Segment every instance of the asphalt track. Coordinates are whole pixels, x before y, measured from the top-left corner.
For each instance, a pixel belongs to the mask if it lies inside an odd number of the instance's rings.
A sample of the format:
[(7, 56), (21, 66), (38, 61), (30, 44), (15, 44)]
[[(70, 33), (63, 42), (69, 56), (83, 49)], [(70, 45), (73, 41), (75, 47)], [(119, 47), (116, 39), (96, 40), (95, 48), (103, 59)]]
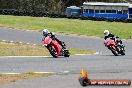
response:
[[(14, 82), (14, 83), (0, 85), (0, 88), (51, 88), (82, 88), (78, 82), (78, 78), (81, 74), (81, 68), (84, 67), (89, 73), (89, 78), (94, 79), (128, 79), (132, 80), (132, 41), (130, 40), (125, 40), (123, 41), (126, 46), (126, 55), (124, 56), (113, 56), (111, 52), (104, 47), (103, 43), (103, 39), (92, 37), (84, 37), (65, 35), (58, 35), (58, 36), (61, 40), (65, 41), (67, 45), (69, 48), (88, 49), (96, 50), (99, 53), (95, 55), (74, 55), (69, 58), (64, 58), (62, 57), (54, 59), (50, 57), (0, 57), (0, 73), (13, 73), (11, 72), (19, 73), (30, 72), (28, 71), (37, 72), (54, 72), (57, 74), (56, 75), (46, 78), (39, 78), (26, 80)], [(40, 32), (30, 31), (26, 31), (16, 30), (12, 29), (12, 30), (5, 28), (0, 28), (0, 40), (19, 41), (27, 43), (37, 44), (41, 45), (41, 34)], [(107, 86), (89, 86), (86, 88), (107, 88)], [(112, 88), (119, 88), (117, 87), (126, 88), (132, 88), (132, 86), (112, 86)]]

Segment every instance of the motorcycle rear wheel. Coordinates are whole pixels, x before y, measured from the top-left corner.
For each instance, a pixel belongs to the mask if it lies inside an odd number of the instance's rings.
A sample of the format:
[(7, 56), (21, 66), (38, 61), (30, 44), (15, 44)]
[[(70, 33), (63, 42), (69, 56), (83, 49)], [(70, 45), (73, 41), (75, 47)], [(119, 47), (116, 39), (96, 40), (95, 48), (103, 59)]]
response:
[(123, 46), (117, 46), (120, 48), (118, 49), (121, 55), (125, 55), (125, 51)]
[(121, 55), (125, 55), (125, 51), (121, 51)]

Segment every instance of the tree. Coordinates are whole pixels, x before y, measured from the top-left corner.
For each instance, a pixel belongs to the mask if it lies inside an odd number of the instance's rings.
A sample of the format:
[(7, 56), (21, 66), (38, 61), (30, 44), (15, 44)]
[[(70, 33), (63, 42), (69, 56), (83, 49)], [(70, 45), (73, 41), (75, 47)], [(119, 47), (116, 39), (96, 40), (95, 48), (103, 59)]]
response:
[(85, 1), (90, 2), (132, 2), (132, 0), (0, 0), (0, 9), (18, 9), (16, 10), (31, 12), (36, 11), (34, 12), (40, 11), (54, 13), (64, 14), (66, 7), (71, 6), (82, 6), (83, 2), (87, 2)]

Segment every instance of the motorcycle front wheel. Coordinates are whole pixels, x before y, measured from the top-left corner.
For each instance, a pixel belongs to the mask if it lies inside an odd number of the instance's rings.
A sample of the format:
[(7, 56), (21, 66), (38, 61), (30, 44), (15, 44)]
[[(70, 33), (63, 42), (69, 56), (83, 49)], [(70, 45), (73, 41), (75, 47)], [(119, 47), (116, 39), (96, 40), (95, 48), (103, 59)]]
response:
[(59, 58), (58, 57), (57, 49), (54, 47), (53, 49), (53, 46), (48, 46), (47, 48), (52, 56), (55, 58)]
[(118, 54), (117, 50), (113, 49), (114, 48), (110, 48), (110, 49), (115, 56), (118, 56)]
[(70, 55), (69, 50), (64, 50), (64, 57), (69, 57)]
[(112, 53), (116, 56), (118, 56), (118, 53), (116, 51), (112, 51)]

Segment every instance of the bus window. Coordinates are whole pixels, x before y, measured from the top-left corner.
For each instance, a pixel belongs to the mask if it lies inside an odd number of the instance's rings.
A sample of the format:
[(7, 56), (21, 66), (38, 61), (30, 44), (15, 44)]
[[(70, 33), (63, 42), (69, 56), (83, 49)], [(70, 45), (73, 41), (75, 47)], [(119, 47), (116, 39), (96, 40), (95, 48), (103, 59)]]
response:
[(106, 13), (112, 13), (112, 11), (110, 10), (106, 10)]
[(100, 10), (100, 13), (105, 13), (105, 10)]
[(111, 10), (111, 13), (116, 13), (116, 10)]
[(95, 10), (95, 13), (99, 13), (99, 10)]
[(84, 9), (84, 12), (86, 12), (86, 9)]
[(117, 14), (122, 14), (122, 10), (117, 10)]
[(89, 13), (94, 13), (94, 10), (93, 9), (89, 9)]
[(127, 14), (128, 12), (128, 10), (123, 10), (123, 14)]
[(129, 8), (129, 14), (132, 14), (132, 8)]
[(86, 9), (86, 13), (88, 13), (88, 9)]

